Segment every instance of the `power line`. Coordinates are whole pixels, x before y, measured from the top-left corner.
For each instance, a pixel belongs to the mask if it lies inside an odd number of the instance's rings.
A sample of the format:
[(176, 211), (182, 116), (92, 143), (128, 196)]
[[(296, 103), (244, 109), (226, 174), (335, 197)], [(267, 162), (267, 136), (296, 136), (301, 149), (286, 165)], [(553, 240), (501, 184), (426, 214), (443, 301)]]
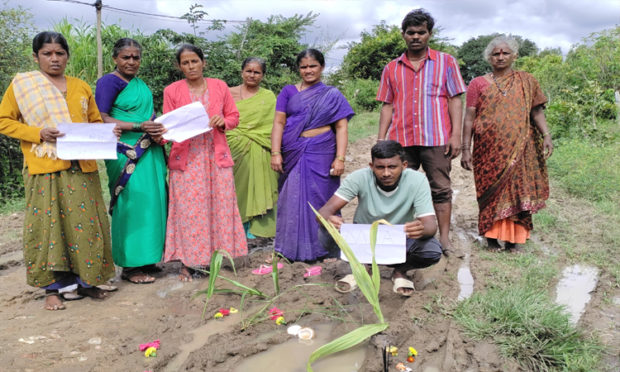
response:
[[(109, 10), (131, 15), (142, 15), (171, 20), (176, 21), (182, 21), (186, 22), (186, 19), (178, 16), (173, 16), (162, 14), (152, 13), (134, 10), (123, 9), (107, 5), (102, 5), (102, 8)], [(196, 22), (214, 23), (218, 22), (231, 23), (245, 24), (247, 21), (237, 20), (231, 20), (209, 19), (201, 19)], [(95, 6), (95, 3), (90, 3), (74, 0), (47, 0), (49, 1), (64, 2), (90, 6)]]

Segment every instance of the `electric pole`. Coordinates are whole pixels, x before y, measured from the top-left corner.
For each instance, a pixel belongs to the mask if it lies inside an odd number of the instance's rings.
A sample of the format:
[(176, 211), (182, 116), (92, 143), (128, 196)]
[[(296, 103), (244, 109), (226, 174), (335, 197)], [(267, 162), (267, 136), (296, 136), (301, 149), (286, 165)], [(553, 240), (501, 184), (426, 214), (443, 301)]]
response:
[(94, 5), (96, 9), (97, 19), (96, 37), (97, 45), (97, 77), (98, 79), (102, 77), (103, 73), (102, 49), (101, 26), (101, 18), (102, 0), (96, 0)]

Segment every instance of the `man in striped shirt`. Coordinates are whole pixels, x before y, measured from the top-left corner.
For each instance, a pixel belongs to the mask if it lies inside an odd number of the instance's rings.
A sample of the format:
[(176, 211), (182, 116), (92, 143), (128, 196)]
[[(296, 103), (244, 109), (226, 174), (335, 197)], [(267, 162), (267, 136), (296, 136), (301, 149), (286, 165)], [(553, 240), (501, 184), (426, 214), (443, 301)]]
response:
[(460, 95), (466, 91), (466, 86), (461, 76), (457, 61), (453, 56), (429, 48), (428, 43), (432, 35), (434, 20), (431, 15), (422, 9), (416, 9), (407, 14), (402, 23), (402, 36), (408, 48), (401, 56), (391, 61), (384, 69), (376, 99), (383, 102), (379, 122), (378, 141), (389, 139), (397, 141), (404, 147), (408, 158), (409, 167), (418, 170), (421, 164), (430, 183), (433, 201), (440, 232), (440, 241), (446, 257), (452, 252), (449, 237), (452, 193), (450, 181), (451, 160), (460, 154), (462, 117), (462, 104)]

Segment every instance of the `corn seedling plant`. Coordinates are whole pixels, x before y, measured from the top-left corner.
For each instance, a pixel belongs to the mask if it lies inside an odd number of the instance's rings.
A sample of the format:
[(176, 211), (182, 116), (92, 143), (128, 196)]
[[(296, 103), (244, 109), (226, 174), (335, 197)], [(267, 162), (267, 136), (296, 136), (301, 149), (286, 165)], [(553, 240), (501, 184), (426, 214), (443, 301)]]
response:
[[(229, 253), (225, 251), (220, 251), (218, 250), (213, 252), (208, 270), (200, 270), (209, 275), (208, 286), (205, 290), (197, 292), (195, 296), (201, 295), (205, 295), (206, 298), (202, 316), (204, 318), (208, 303), (215, 293), (235, 293), (241, 295), (241, 304), (243, 305), (246, 296), (249, 295), (255, 296), (261, 298), (269, 298), (266, 294), (256, 288), (247, 286), (235, 280), (220, 275), (221, 266), (224, 256), (223, 254), (226, 254), (232, 267), (233, 271), (236, 277), (236, 271), (233, 260)], [(220, 278), (234, 285), (237, 289), (228, 289), (216, 288), (215, 283), (217, 278)]]
[(370, 231), (370, 241), (372, 256), (371, 275), (369, 275), (363, 264), (360, 263), (345, 240), (335, 227), (327, 221), (311, 206), (310, 206), (323, 226), (325, 227), (347, 258), (349, 262), (355, 281), (365, 297), (372, 307), (379, 323), (364, 325), (320, 347), (311, 354), (306, 366), (308, 372), (313, 372), (312, 363), (321, 358), (353, 347), (388, 328), (389, 324), (385, 320), (381, 310), (379, 301), (380, 279), (380, 272), (375, 260), (375, 249), (377, 233), (379, 224), (390, 224), (384, 220), (375, 221), (372, 225)]

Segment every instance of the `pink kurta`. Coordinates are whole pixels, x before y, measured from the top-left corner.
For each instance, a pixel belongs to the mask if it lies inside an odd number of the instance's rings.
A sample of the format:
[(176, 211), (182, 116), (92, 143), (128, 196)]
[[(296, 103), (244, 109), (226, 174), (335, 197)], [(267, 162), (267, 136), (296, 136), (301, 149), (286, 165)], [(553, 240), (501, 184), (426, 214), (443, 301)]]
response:
[[(234, 257), (248, 254), (247, 243), (237, 204), (232, 167), (222, 167), (217, 164), (213, 134), (213, 130), (190, 139), (185, 170), (170, 169), (169, 178), (169, 204), (164, 261), (181, 260), (185, 266), (200, 267), (209, 265), (212, 253), (216, 250), (224, 250)], [(230, 94), (227, 89), (223, 92), (209, 88), (202, 97), (191, 97), (191, 101), (200, 101), (209, 112), (209, 95), (222, 94)], [(223, 118), (228, 113), (222, 112)]]

